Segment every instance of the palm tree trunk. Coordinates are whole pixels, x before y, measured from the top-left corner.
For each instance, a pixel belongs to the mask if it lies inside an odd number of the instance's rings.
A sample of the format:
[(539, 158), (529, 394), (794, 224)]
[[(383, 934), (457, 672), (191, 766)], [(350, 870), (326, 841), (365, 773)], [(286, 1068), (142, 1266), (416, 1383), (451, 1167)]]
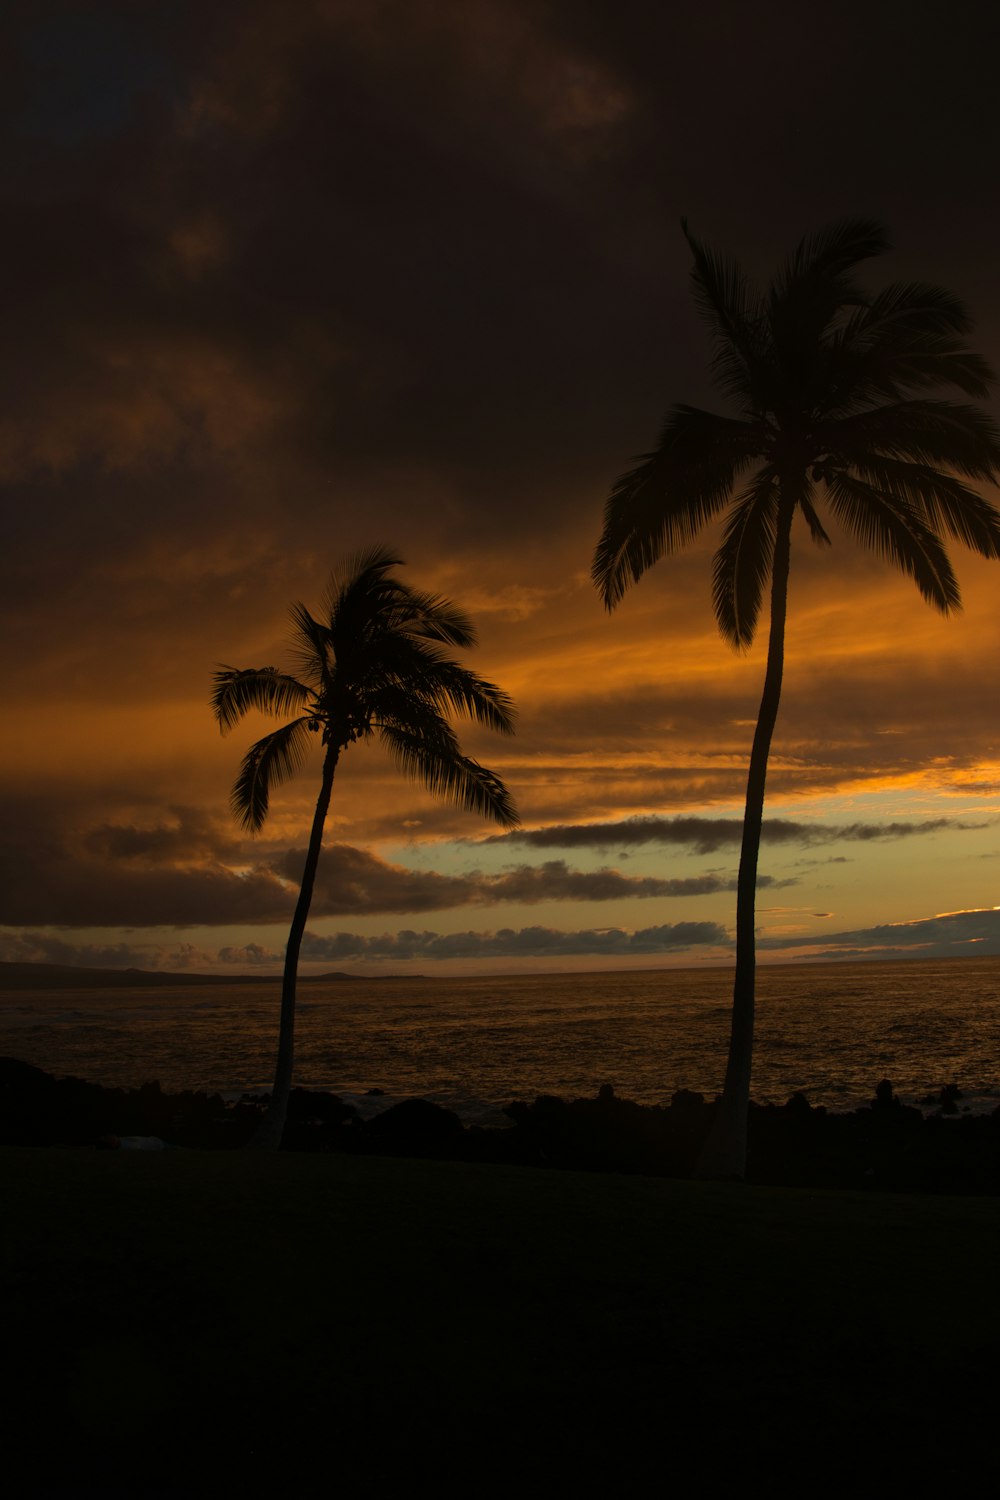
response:
[(749, 764), (737, 892), (736, 955), (730, 1045), (723, 1093), (711, 1128), (695, 1168), (695, 1176), (704, 1179), (743, 1179), (746, 1171), (748, 1114), (755, 1014), (755, 893), (769, 753), (778, 712), (782, 685), (791, 527), (795, 505), (784, 492), (779, 512), (772, 570), (768, 653), (764, 685)]
[(288, 936), (283, 973), (277, 1061), (271, 1100), (264, 1117), (249, 1144), (252, 1150), (278, 1150), (283, 1135), (292, 1083), (294, 1059), (294, 1031), (297, 973), (300, 950), (311, 902), (335, 771), (340, 750), (331, 744), (327, 750), (323, 766), (321, 789), (316, 804), (299, 893)]

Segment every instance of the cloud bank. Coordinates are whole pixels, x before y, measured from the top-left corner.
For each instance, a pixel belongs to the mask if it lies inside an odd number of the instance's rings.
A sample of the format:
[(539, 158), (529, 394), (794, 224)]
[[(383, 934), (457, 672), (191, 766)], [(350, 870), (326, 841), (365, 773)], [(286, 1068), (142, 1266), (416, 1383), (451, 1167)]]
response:
[[(628, 848), (650, 845), (685, 846), (702, 855), (739, 847), (742, 836), (742, 819), (728, 818), (646, 816), (611, 822), (554, 825), (490, 836), (481, 843), (514, 843), (539, 848)], [(942, 817), (919, 821), (827, 825), (783, 819), (764, 819), (761, 838), (762, 844), (814, 846), (843, 842), (891, 841), (948, 831), (981, 829), (994, 820), (971, 822)]]
[[(678, 922), (629, 931), (619, 927), (561, 930), (540, 926), (442, 934), (432, 930), (401, 930), (372, 936), (343, 931), (328, 936), (308, 930), (303, 943), (302, 961), (310, 966), (384, 962), (488, 961), (647, 957), (676, 958), (686, 953), (720, 958), (732, 948), (726, 927), (712, 922)], [(791, 953), (814, 960), (847, 961), (1000, 956), (1000, 910), (988, 907), (827, 934), (820, 938), (759, 936), (758, 953), (776, 958)], [(0, 960), (114, 968), (139, 967), (153, 970), (207, 972), (219, 969), (273, 972), (280, 968), (284, 949), (255, 942), (212, 949), (191, 943), (72, 943), (47, 933), (0, 933)]]
[(991, 956), (1000, 954), (1000, 909), (987, 908), (940, 914), (935, 916), (823, 935), (814, 939), (799, 937), (762, 937), (757, 940), (760, 951), (808, 950), (811, 958), (852, 959), (886, 959), (912, 957), (939, 958), (974, 955)]
[(408, 931), (367, 938), (343, 932), (327, 938), (307, 933), (303, 945), (303, 956), (310, 961), (337, 961), (353, 958), (416, 960), (593, 957), (677, 954), (690, 949), (723, 945), (728, 939), (724, 928), (713, 922), (683, 922), (675, 924), (664, 924), (631, 932), (618, 928), (561, 931), (541, 926), (483, 932), (472, 931), (450, 934)]

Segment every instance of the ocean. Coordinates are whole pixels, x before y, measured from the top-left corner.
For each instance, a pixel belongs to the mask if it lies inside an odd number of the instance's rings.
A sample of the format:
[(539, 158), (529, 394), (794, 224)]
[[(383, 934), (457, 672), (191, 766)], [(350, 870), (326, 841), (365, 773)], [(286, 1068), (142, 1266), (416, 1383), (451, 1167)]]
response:
[[(713, 1096), (721, 1086), (727, 1049), (731, 971), (719, 968), (487, 977), (309, 981), (299, 988), (296, 1083), (333, 1091), (370, 1113), (400, 1098), (420, 1096), (456, 1109), (466, 1120), (499, 1123), (504, 1104), (544, 1093), (589, 1097), (608, 1082), (620, 1097), (660, 1104), (682, 1087)], [(962, 1105), (978, 1113), (1000, 1104), (1000, 958), (882, 963), (767, 966), (758, 970), (758, 1016), (752, 1092), (755, 1100), (782, 1103), (796, 1090), (833, 1109), (848, 1110), (871, 1099), (877, 1081), (887, 1076), (906, 1103), (955, 1082), (963, 1092)], [(1, 992), (0, 1051), (54, 1072), (109, 1085), (135, 1086), (155, 1078), (167, 1090), (200, 1089), (232, 1096), (270, 1086), (276, 1041), (279, 983)]]

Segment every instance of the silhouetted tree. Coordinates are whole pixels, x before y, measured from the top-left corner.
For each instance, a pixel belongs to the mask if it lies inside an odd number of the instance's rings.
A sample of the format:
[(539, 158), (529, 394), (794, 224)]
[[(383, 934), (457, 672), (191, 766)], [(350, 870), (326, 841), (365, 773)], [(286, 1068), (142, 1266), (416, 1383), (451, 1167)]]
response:
[(244, 828), (256, 833), (266, 820), (271, 789), (293, 775), (305, 758), (312, 734), (319, 734), (323, 748), (322, 778), (284, 961), (278, 1055), (271, 1105), (253, 1144), (272, 1149), (280, 1145), (293, 1073), (295, 995), (299, 953), (310, 906), (334, 777), (340, 757), (352, 743), (378, 737), (405, 774), (422, 780), (430, 790), (509, 828), (519, 821), (511, 797), (499, 777), (463, 754), (446, 715), (454, 711), (507, 735), (513, 732), (513, 704), (506, 694), (451, 659), (440, 646), (472, 647), (477, 639), (471, 621), (456, 605), (441, 597), (416, 591), (389, 574), (402, 560), (377, 547), (349, 560), (342, 576), (331, 579), (321, 619), (315, 619), (301, 603), (292, 607), (294, 676), (271, 667), (242, 670), (224, 666), (215, 673), (212, 708), (224, 734), (252, 710), (298, 716), (249, 748), (231, 794), (232, 809)]
[(854, 537), (912, 577), (925, 599), (946, 614), (960, 605), (959, 589), (942, 542), (947, 534), (988, 558), (1000, 557), (1000, 513), (964, 481), (995, 481), (1000, 460), (997, 426), (977, 407), (929, 397), (924, 392), (947, 386), (982, 399), (994, 377), (986, 361), (965, 346), (970, 319), (957, 299), (935, 286), (899, 283), (869, 296), (854, 278), (858, 264), (887, 250), (884, 232), (876, 223), (852, 219), (804, 240), (763, 293), (754, 287), (737, 265), (714, 254), (683, 227), (694, 257), (692, 276), (696, 305), (713, 332), (715, 384), (740, 412), (731, 418), (681, 404), (670, 409), (658, 446), (618, 480), (608, 498), (593, 577), (609, 611), (657, 559), (679, 549), (725, 510), (729, 512), (714, 563), (713, 600), (721, 634), (739, 650), (752, 642), (765, 589), (770, 581), (770, 629), (764, 686), (750, 757), (737, 893), (737, 941), (731, 1040), (722, 1103), (698, 1168), (701, 1176), (728, 1177), (744, 1175), (755, 1000), (755, 889), (768, 757), (781, 691), (791, 531), (798, 512), (816, 544), (830, 544), (817, 501)]

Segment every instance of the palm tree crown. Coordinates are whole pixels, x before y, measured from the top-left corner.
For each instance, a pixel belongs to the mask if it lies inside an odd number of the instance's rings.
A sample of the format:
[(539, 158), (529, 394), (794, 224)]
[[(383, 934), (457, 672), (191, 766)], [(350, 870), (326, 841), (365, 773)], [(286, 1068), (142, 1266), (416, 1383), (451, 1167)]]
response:
[(964, 344), (971, 320), (958, 300), (935, 286), (899, 283), (869, 296), (855, 279), (856, 266), (888, 248), (880, 226), (853, 219), (804, 240), (764, 292), (753, 288), (740, 269), (700, 244), (683, 225), (694, 259), (692, 278), (696, 305), (712, 330), (714, 382), (738, 410), (732, 418), (682, 404), (670, 409), (658, 446), (619, 479), (608, 498), (592, 575), (609, 611), (655, 561), (677, 550), (728, 509), (713, 567), (713, 602), (721, 633), (735, 648), (746, 649), (754, 635), (765, 591), (770, 583), (770, 623), (765, 681), (750, 755), (737, 893), (736, 954), (731, 1041), (724, 1090), (699, 1171), (707, 1177), (744, 1175), (755, 996), (755, 890), (768, 758), (780, 700), (792, 524), (798, 513), (816, 544), (830, 545), (819, 503), (855, 538), (912, 577), (924, 598), (946, 614), (961, 603), (943, 538), (955, 538), (987, 558), (1000, 558), (1000, 515), (967, 481), (995, 482), (1000, 468), (1000, 432), (988, 416), (974, 406), (927, 395), (941, 386), (981, 399), (993, 378), (988, 364)]
[(293, 1072), (295, 998), (298, 960), (312, 896), (336, 768), (343, 752), (353, 743), (378, 737), (404, 772), (423, 781), (429, 789), (508, 828), (518, 821), (512, 798), (500, 778), (463, 753), (447, 715), (453, 711), (505, 734), (513, 733), (513, 705), (505, 693), (449, 658), (442, 646), (472, 647), (476, 632), (466, 615), (446, 599), (414, 590), (389, 573), (402, 561), (381, 547), (351, 558), (342, 577), (332, 579), (319, 621), (301, 603), (292, 607), (294, 674), (269, 667), (251, 669), (221, 668), (215, 674), (212, 708), (223, 733), (229, 731), (251, 710), (296, 717), (250, 746), (230, 795), (234, 814), (248, 831), (258, 832), (267, 817), (271, 789), (288, 779), (303, 763), (313, 735), (319, 735), (324, 750), (321, 782), (285, 954), (275, 1085), (268, 1111), (253, 1145), (272, 1149), (281, 1142)]
[(388, 573), (402, 561), (379, 547), (348, 560), (344, 577), (331, 580), (320, 621), (301, 604), (292, 606), (294, 676), (271, 667), (249, 669), (221, 668), (216, 674), (211, 706), (223, 732), (229, 731), (252, 709), (277, 715), (299, 711), (290, 722), (253, 744), (245, 757), (230, 797), (234, 813), (248, 831), (258, 832), (266, 820), (271, 789), (291, 777), (302, 765), (314, 734), (338, 757), (351, 743), (378, 737), (405, 773), (423, 780), (430, 790), (507, 827), (518, 821), (508, 790), (497, 776), (463, 754), (446, 714), (455, 711), (504, 734), (513, 734), (513, 705), (506, 693), (450, 659), (439, 646), (472, 647), (477, 637), (470, 619), (451, 602), (413, 589)]
[(782, 505), (801, 514), (815, 543), (830, 544), (816, 504), (821, 492), (833, 517), (859, 540), (911, 576), (926, 599), (946, 613), (960, 603), (959, 589), (941, 539), (944, 532), (987, 557), (1000, 557), (1000, 527), (995, 509), (963, 481), (995, 481), (1000, 460), (997, 424), (973, 406), (927, 397), (925, 391), (946, 385), (977, 399), (988, 395), (992, 372), (984, 359), (964, 346), (971, 322), (963, 306), (944, 289), (920, 284), (895, 284), (870, 297), (854, 278), (855, 266), (889, 248), (878, 224), (852, 220), (804, 240), (764, 293), (754, 289), (737, 266), (715, 255), (683, 227), (694, 256), (692, 277), (695, 300), (713, 335), (715, 383), (741, 413), (733, 418), (681, 404), (671, 408), (658, 446), (618, 480), (609, 498), (592, 572), (609, 610), (658, 558), (676, 551), (725, 510), (731, 508), (714, 564), (713, 597), (720, 630), (733, 645), (745, 649), (753, 638), (766, 585), (770, 576)]

